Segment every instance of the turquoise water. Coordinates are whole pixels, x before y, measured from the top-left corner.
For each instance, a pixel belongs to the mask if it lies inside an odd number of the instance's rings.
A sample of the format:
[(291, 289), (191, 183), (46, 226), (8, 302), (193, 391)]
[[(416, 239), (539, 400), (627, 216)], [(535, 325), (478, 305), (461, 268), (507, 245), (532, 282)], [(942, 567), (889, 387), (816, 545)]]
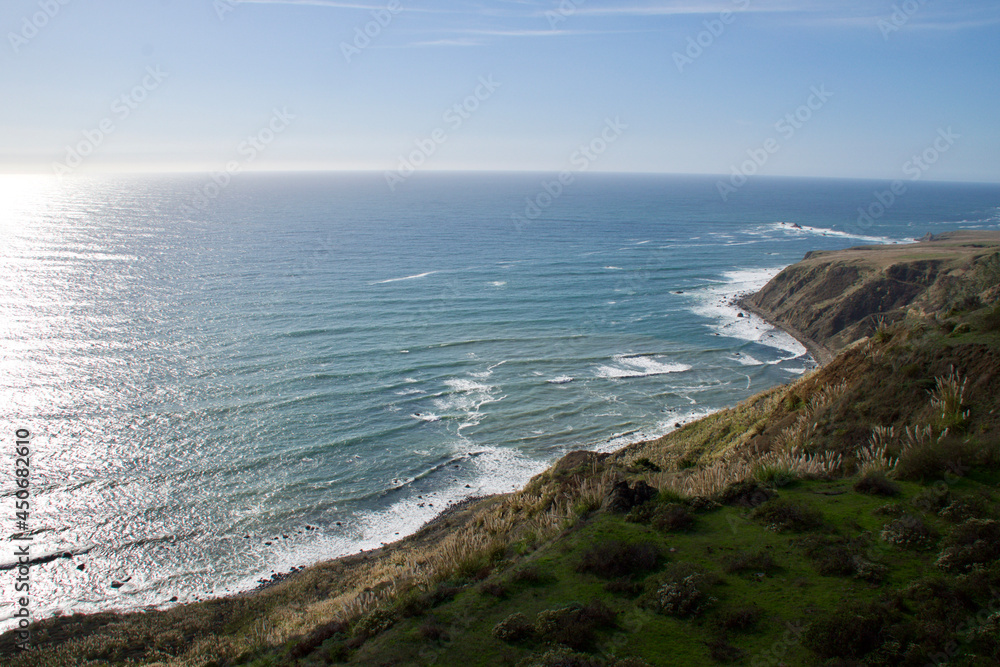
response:
[[(32, 555), (75, 553), (32, 568), (35, 615), (167, 604), (247, 589), (263, 576), (397, 539), (463, 497), (514, 489), (566, 450), (583, 447), (606, 449), (656, 435), (778, 383), (793, 380), (815, 365), (798, 343), (729, 304), (736, 294), (754, 289), (809, 250), (899, 242), (950, 229), (1000, 227), (1000, 186), (916, 183), (879, 218), (858, 225), (858, 207), (868, 207), (886, 183), (755, 179), (723, 203), (711, 177), (583, 175), (528, 220), (525, 199), (538, 201), (545, 176), (529, 174), (418, 174), (390, 194), (380, 174), (242, 175), (212, 199), (197, 204), (204, 177), (150, 176), (55, 181), (18, 177), (0, 178), (2, 394), (0, 417), (8, 450), (16, 427), (32, 430)], [(0, 505), (13, 517), (13, 476), (0, 476)], [(13, 600), (13, 576), (0, 576), (2, 600)], [(5, 523), (3, 554), (12, 554), (12, 521)]]

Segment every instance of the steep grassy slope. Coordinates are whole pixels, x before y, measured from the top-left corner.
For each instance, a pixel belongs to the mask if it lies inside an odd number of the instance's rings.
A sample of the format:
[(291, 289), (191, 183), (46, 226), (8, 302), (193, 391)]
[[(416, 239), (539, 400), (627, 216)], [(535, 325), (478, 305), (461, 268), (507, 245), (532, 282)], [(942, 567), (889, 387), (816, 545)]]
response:
[(843, 350), (835, 360), (792, 386), (778, 387), (663, 437), (607, 455), (574, 451), (518, 492), (470, 503), (402, 542), (371, 553), (313, 566), (257, 593), (142, 614), (80, 616), (47, 620), (32, 627), (33, 654), (16, 654), (9, 633), (0, 642), (0, 662), (6, 665), (165, 664), (204, 665), (619, 665), (928, 665), (996, 665), (1000, 659), (1000, 306), (988, 284), (990, 264), (967, 265), (936, 312), (911, 307), (903, 318), (875, 326), (869, 338)]

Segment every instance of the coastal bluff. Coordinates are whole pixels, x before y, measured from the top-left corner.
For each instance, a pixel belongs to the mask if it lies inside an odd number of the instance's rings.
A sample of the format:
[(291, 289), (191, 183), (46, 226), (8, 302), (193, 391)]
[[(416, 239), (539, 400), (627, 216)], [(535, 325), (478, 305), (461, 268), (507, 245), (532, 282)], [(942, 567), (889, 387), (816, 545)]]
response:
[(741, 306), (782, 328), (805, 344), (819, 363), (826, 364), (842, 349), (872, 334), (880, 324), (902, 320), (909, 312), (920, 315), (937, 312), (946, 304), (965, 299), (970, 306), (995, 302), (1000, 294), (1000, 231), (956, 231), (937, 235), (929, 234), (916, 243), (854, 247), (845, 250), (807, 253), (803, 260), (784, 269), (757, 293), (740, 301)]

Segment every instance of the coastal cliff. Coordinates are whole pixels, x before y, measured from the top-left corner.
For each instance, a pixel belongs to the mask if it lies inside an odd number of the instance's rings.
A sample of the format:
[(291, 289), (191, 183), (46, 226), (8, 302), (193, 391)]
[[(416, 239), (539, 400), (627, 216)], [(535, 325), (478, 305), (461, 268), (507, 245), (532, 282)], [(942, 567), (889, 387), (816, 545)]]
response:
[(776, 387), (653, 441), (632, 445), (612, 454), (573, 451), (516, 493), (472, 500), (446, 513), (416, 534), (378, 550), (307, 567), (252, 593), (143, 613), (82, 615), (48, 619), (30, 626), (31, 654), (17, 653), (11, 632), (0, 639), (0, 663), (15, 666), (112, 664), (215, 665), (476, 665), (612, 667), (724, 664), (771, 665), (993, 665), (1000, 656), (1000, 556), (1000, 234), (962, 232), (912, 244), (812, 254), (784, 271), (744, 304), (783, 326), (825, 356), (822, 368), (793, 384)]
[(998, 298), (1000, 236), (995, 232), (960, 231), (927, 237), (914, 244), (858, 247), (840, 251), (809, 252), (802, 261), (783, 270), (756, 294), (741, 301), (743, 307), (782, 327), (805, 344), (820, 363), (826, 363), (841, 349), (873, 333), (879, 324), (901, 320), (912, 310), (924, 315), (938, 312), (948, 304), (970, 301), (991, 302)]

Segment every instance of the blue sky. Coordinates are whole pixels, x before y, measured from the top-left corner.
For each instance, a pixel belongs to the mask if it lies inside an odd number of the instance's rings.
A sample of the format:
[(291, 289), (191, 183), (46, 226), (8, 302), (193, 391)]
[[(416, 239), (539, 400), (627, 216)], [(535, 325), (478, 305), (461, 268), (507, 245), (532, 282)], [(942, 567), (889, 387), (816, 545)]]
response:
[[(900, 179), (915, 156), (935, 157), (920, 174), (928, 180), (1000, 181), (1000, 4), (996, 0), (814, 1), (776, 0), (498, 0), (463, 3), (434, 0), (101, 0), (6, 0), (0, 8), (0, 90), (0, 171), (52, 173), (61, 164), (73, 173), (132, 169), (218, 171), (235, 162), (242, 169), (399, 169), (411, 158), (425, 169), (570, 170), (581, 146), (601, 148), (585, 166), (593, 171), (730, 174), (757, 156), (759, 174)], [(610, 142), (600, 139), (610, 121), (621, 129)]]

